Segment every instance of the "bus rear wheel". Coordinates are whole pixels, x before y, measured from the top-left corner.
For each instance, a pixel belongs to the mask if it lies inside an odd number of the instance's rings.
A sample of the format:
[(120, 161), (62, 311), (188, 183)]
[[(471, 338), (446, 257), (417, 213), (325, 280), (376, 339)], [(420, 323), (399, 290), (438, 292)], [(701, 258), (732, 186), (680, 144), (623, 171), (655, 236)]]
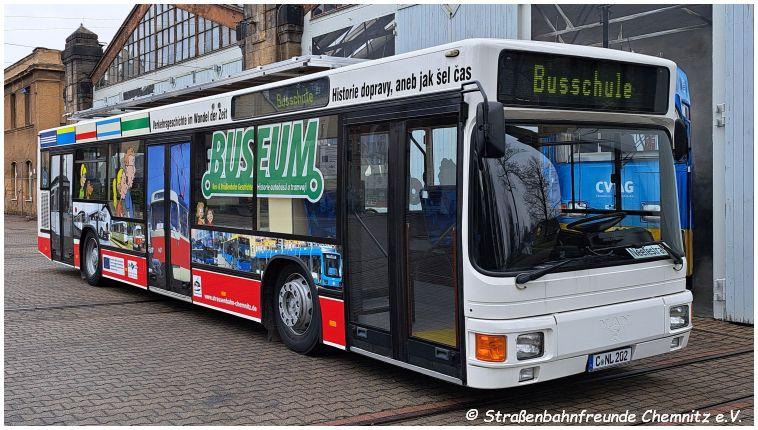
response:
[(88, 283), (93, 286), (98, 286), (101, 280), (101, 272), (99, 246), (98, 242), (94, 235), (88, 232), (84, 242), (82, 261), (82, 268), (83, 274)]
[(286, 345), (292, 350), (301, 354), (307, 354), (315, 352), (319, 343), (320, 325), (320, 312), (315, 288), (305, 275), (293, 265), (283, 269), (278, 278), (273, 296), (273, 306), (278, 334)]

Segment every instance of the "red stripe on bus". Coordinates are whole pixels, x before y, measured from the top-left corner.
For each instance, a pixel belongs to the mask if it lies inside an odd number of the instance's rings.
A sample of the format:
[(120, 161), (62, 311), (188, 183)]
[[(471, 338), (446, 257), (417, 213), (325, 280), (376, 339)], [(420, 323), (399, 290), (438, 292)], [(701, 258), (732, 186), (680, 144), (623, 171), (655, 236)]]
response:
[(105, 249), (101, 249), (101, 268), (103, 276), (113, 279), (122, 281), (143, 288), (147, 288), (147, 262), (144, 257), (136, 256)]
[(81, 267), (80, 260), (80, 249), (79, 245), (75, 243), (73, 247), (74, 259), (74, 266), (75, 268), (79, 268)]
[(49, 259), (51, 259), (51, 241), (50, 237), (38, 236), (38, 250)]
[(344, 301), (322, 296), (319, 299), (321, 311), (322, 327), (322, 340), (327, 344), (344, 347), (346, 346), (345, 331), (345, 316)]
[(78, 140), (82, 140), (87, 139), (96, 138), (96, 131), (90, 131), (88, 132), (81, 133), (75, 135), (75, 139)]
[(249, 316), (257, 319), (261, 319), (261, 311), (260, 307), (261, 299), (260, 289), (261, 281), (235, 276), (233, 276), (204, 270), (192, 269), (192, 278), (193, 302), (220, 310)]

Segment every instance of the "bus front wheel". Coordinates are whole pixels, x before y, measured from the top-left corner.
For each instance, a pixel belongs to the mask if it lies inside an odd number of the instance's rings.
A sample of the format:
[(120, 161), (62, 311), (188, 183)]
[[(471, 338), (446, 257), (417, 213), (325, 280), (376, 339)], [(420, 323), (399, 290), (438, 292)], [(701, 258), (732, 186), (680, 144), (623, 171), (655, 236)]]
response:
[(82, 270), (85, 278), (90, 285), (97, 286), (101, 279), (101, 272), (99, 246), (98, 242), (94, 234), (90, 233), (86, 236), (83, 249), (84, 249), (82, 261)]
[(286, 345), (293, 351), (303, 354), (308, 354), (315, 351), (319, 343), (320, 321), (320, 312), (315, 288), (305, 275), (295, 266), (291, 265), (283, 269), (278, 278), (273, 296), (273, 306), (278, 334)]

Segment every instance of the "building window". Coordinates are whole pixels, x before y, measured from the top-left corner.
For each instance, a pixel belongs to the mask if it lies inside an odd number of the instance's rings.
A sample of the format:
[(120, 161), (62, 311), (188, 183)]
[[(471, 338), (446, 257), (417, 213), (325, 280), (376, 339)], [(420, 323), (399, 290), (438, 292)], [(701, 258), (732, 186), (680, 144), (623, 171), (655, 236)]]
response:
[(24, 113), (25, 125), (31, 125), (32, 121), (31, 94), (31, 87), (26, 87), (21, 91), (24, 95)]
[(10, 128), (12, 129), (16, 127), (17, 108), (16, 103), (16, 94), (11, 92), (10, 97)]
[(236, 42), (233, 36), (234, 29), (226, 27), (171, 5), (156, 4), (151, 6), (97, 84), (98, 89), (191, 59), (197, 56), (230, 46)]
[(18, 189), (17, 166), (16, 162), (12, 162), (10, 169), (11, 175), (12, 191), (13, 189), (12, 200), (15, 200), (14, 201), (18, 199)]
[(31, 202), (34, 192), (34, 179), (32, 163), (30, 160), (27, 160), (25, 164), (26, 171), (25, 172), (27, 181), (26, 200)]
[(312, 19), (332, 13), (344, 8), (353, 6), (349, 4), (319, 4), (314, 7), (311, 12), (311, 19)]

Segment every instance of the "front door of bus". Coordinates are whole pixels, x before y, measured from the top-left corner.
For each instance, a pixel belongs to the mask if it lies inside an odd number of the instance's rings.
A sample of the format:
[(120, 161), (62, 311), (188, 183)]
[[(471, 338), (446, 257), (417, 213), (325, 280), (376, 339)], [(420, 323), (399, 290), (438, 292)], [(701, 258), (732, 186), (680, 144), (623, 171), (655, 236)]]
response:
[(429, 117), (411, 120), (352, 125), (347, 127), (348, 151), (347, 190), (346, 287), (349, 295), (350, 343), (354, 347), (439, 373), (459, 378), (461, 374), (461, 362), (458, 325), (457, 234), (457, 115)]
[(50, 206), (51, 246), (51, 256), (53, 260), (72, 265), (74, 264), (73, 223), (72, 204), (73, 154), (65, 154), (61, 155), (52, 155), (51, 161)]
[(148, 284), (150, 288), (174, 296), (189, 299), (191, 294), (190, 281), (190, 233), (189, 229), (190, 169), (190, 143), (184, 142), (172, 144), (152, 145), (148, 146), (147, 159), (148, 164), (147, 185), (147, 195), (149, 200), (148, 213)]

